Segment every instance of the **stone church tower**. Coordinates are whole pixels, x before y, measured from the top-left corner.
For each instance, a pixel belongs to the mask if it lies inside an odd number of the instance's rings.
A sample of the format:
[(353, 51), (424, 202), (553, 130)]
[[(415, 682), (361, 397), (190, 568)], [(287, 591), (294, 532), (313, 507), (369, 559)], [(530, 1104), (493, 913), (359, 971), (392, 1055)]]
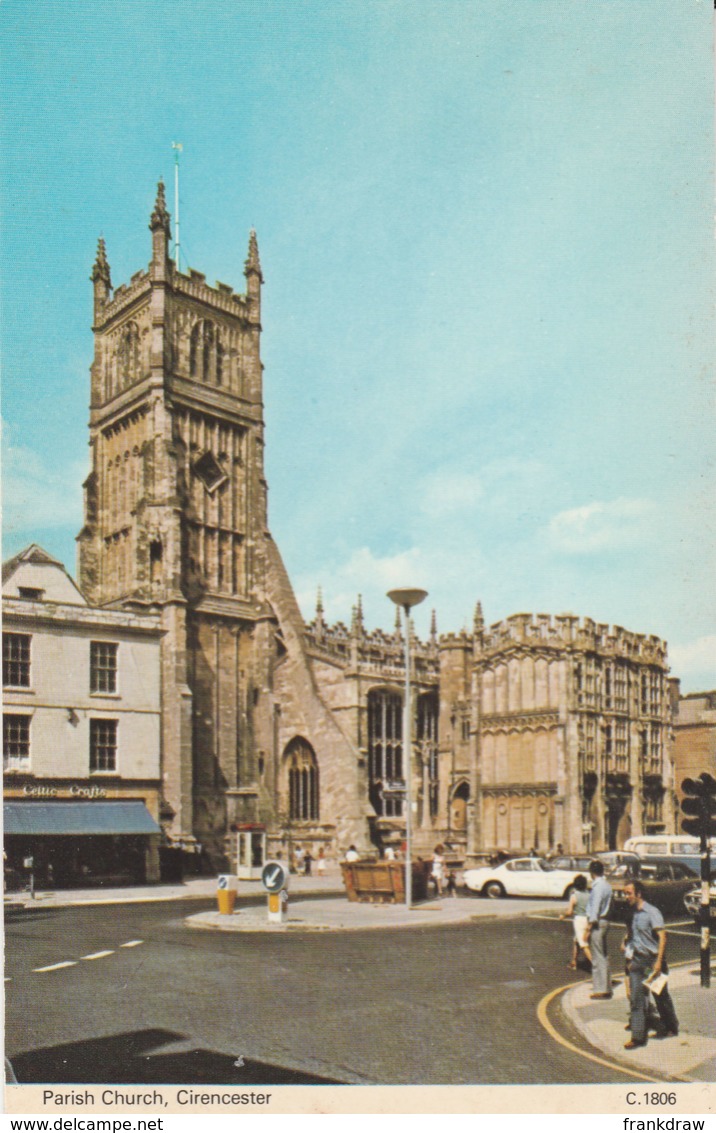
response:
[[(151, 217), (152, 255), (150, 266), (113, 292), (104, 241), (100, 240), (93, 270), (95, 354), (91, 370), (90, 441), (93, 468), (85, 484), (85, 522), (78, 539), (79, 582), (90, 603), (160, 611), (162, 622), (162, 716), (163, 820), (168, 835), (186, 847), (196, 840), (219, 863), (231, 824), (260, 822), (276, 835), (290, 804), (283, 751), (302, 742), (302, 760), (315, 762), (324, 795), (352, 758), (350, 745), (334, 724), (311, 683), (302, 692), (301, 740), (282, 729), (280, 695), (296, 697), (294, 685), (308, 677), (302, 654), (302, 624), (282, 563), (267, 529), (260, 344), (262, 275), (255, 233), (251, 232), (245, 268), (246, 292), (240, 295), (222, 282), (211, 288), (200, 272), (181, 273), (170, 259), (170, 219), (161, 182)], [(342, 790), (343, 839), (356, 840), (360, 806)], [(276, 690), (273, 671), (288, 651), (293, 681)], [(309, 813), (318, 820), (318, 797)], [(328, 843), (337, 830), (324, 830)]]

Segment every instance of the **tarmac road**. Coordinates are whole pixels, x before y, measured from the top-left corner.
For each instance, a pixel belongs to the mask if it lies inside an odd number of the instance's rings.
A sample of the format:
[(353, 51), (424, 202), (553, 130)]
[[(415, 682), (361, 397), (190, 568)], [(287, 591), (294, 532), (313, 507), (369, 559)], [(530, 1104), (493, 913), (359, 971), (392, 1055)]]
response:
[[(19, 1082), (206, 1083), (547, 1083), (630, 1081), (629, 1076), (589, 1061), (550, 1039), (537, 1018), (537, 1006), (546, 993), (568, 981), (571, 925), (546, 916), (514, 915), (483, 919), (464, 925), (406, 930), (284, 935), (198, 932), (185, 927), (184, 917), (203, 907), (195, 900), (153, 904), (17, 910), (8, 921), (6, 933), (6, 1048)], [(673, 936), (669, 952), (673, 961), (698, 955), (698, 940)], [(613, 931), (614, 946), (622, 933), (617, 926)]]

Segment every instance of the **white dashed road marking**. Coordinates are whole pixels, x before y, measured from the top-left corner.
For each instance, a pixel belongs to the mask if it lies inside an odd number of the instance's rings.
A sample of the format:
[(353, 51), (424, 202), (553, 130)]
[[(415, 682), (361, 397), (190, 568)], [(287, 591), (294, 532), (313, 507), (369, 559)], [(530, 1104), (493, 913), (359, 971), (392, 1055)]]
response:
[[(35, 972), (47, 972), (75, 966), (79, 961), (65, 961), (32, 969)], [(110, 950), (104, 950), (82, 956), (80, 960), (87, 961), (96, 960), (110, 956), (116, 953), (114, 949)], [(142, 944), (142, 940), (139, 939), (126, 942), (119, 946), (122, 948), (132, 948)], [(9, 981), (10, 977), (6, 977), (5, 982)]]
[(52, 971), (77, 965), (77, 961), (65, 961), (58, 963), (33, 969), (34, 972), (41, 972)]

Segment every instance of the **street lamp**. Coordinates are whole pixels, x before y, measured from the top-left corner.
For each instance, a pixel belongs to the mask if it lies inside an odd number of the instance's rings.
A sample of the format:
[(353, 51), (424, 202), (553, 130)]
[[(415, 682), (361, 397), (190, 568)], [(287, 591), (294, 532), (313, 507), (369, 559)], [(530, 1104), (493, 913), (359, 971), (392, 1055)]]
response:
[(387, 597), (404, 611), (405, 639), (405, 683), (403, 736), (404, 740), (406, 817), (405, 904), (409, 909), (412, 904), (412, 867), (411, 844), (412, 793), (411, 784), (412, 756), (412, 722), (410, 672), (410, 629), (409, 616), (411, 608), (421, 603), (427, 596), (427, 592), (421, 589), (402, 588), (389, 591)]

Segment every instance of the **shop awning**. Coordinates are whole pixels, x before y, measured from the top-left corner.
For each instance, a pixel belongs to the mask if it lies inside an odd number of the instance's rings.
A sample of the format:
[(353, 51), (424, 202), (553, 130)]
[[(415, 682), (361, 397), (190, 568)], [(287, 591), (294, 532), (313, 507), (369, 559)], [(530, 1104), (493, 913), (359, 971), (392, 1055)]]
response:
[(97, 801), (57, 801), (53, 802), (17, 801), (5, 801), (3, 807), (5, 835), (141, 835), (160, 834), (160, 829), (142, 801), (132, 801), (101, 802)]

